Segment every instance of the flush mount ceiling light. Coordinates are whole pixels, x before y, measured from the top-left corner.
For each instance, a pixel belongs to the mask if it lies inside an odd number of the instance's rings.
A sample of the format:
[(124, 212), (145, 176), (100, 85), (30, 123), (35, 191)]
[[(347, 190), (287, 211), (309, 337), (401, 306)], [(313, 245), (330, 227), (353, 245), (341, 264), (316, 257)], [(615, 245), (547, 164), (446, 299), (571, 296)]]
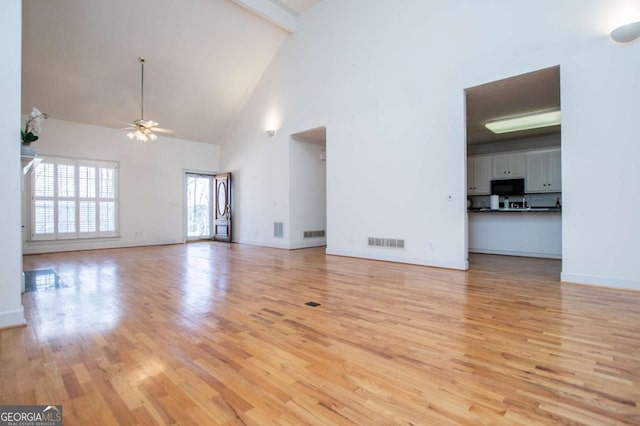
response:
[(628, 44), (634, 42), (640, 38), (640, 21), (630, 23), (619, 27), (610, 32), (610, 36), (613, 41), (619, 44)]
[(547, 111), (513, 117), (493, 121), (485, 123), (485, 127), (496, 134), (506, 133), (548, 127), (558, 125), (561, 123), (561, 114), (559, 110)]
[(172, 130), (157, 128), (158, 123), (152, 120), (144, 120), (144, 70), (145, 58), (141, 56), (139, 60), (141, 64), (141, 111), (140, 118), (129, 124), (130, 127), (124, 129), (129, 131), (127, 137), (131, 140), (137, 140), (145, 142), (148, 141), (154, 141), (158, 138), (153, 132), (166, 133), (172, 133)]

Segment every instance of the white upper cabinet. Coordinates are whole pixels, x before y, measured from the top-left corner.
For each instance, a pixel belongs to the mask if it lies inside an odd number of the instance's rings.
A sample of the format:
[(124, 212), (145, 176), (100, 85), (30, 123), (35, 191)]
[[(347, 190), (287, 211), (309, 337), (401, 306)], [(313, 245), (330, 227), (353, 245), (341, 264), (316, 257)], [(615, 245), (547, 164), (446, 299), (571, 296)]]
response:
[(548, 190), (554, 192), (561, 192), (562, 187), (561, 182), (561, 150), (554, 150), (549, 153), (549, 183)]
[(492, 177), (495, 179), (518, 178), (525, 177), (526, 165), (526, 155), (523, 153), (514, 153), (499, 155), (493, 157), (493, 164)]
[(530, 193), (553, 192), (561, 192), (561, 150), (556, 148), (543, 150), (494, 155), (488, 155), (472, 157), (468, 157), (467, 162), (468, 195), (489, 195), (491, 188), (491, 179), (502, 179), (525, 178), (525, 192)]
[(467, 176), (468, 182), (467, 195), (486, 195), (490, 193), (490, 183), (492, 175), (491, 173), (492, 167), (492, 157), (469, 157), (467, 161)]
[(525, 189), (527, 193), (546, 192), (561, 192), (561, 152), (558, 148), (554, 150), (550, 150), (534, 152), (530, 152), (526, 154), (526, 172)]

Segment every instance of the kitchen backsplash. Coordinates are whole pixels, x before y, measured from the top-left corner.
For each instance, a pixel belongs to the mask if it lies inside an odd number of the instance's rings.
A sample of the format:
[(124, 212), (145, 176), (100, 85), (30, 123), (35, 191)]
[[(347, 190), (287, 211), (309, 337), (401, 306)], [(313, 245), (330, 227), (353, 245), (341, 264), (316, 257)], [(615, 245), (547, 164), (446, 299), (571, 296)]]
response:
[[(554, 207), (558, 198), (559, 198), (562, 205), (562, 193), (541, 193), (539, 194), (527, 194), (525, 200), (530, 207)], [(490, 195), (478, 195), (476, 196), (469, 196), (473, 203), (472, 206), (476, 208), (479, 207), (490, 207)], [(522, 202), (523, 198), (522, 196), (509, 196), (509, 202)], [(500, 196), (500, 201), (502, 203), (505, 197)]]

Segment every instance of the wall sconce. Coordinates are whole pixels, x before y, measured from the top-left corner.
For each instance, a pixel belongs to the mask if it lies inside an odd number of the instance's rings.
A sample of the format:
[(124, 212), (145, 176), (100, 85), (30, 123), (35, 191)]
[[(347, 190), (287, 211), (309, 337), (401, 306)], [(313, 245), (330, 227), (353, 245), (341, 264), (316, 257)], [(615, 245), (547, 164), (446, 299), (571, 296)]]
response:
[(273, 129), (268, 129), (270, 130), (265, 130), (265, 134), (271, 139), (272, 139), (276, 136), (277, 132), (277, 130)]
[(619, 44), (628, 44), (634, 42), (640, 38), (640, 21), (630, 23), (619, 27), (610, 32), (610, 36), (613, 41)]

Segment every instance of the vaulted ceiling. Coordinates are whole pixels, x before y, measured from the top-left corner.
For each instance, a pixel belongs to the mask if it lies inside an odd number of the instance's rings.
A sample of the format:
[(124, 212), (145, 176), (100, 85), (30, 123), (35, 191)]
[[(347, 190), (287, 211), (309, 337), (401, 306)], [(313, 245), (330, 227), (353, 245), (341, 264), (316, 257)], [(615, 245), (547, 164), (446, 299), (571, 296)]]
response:
[(255, 86), (269, 62), (289, 32), (258, 14), (244, 3), (269, 3), (294, 19), (314, 5), (318, 0), (137, 0), (23, 0), (23, 57), (22, 108), (25, 113), (36, 107), (58, 119), (119, 129), (140, 117), (140, 56), (145, 56), (145, 119), (154, 119), (163, 127), (174, 130), (177, 138), (213, 143), (217, 143)]
[[(57, 119), (120, 129), (140, 117), (140, 55), (145, 57), (145, 118), (159, 122), (161, 127), (172, 129), (176, 138), (213, 143), (219, 142), (257, 83), (276, 51), (297, 25), (297, 19), (321, 0), (23, 0), (23, 56), (22, 109), (25, 114), (35, 106)], [(487, 120), (543, 109), (559, 107), (559, 74), (557, 68), (473, 88), (467, 90), (467, 129), (470, 143), (483, 143), (560, 131), (558, 127), (503, 135), (493, 135), (483, 127)]]

